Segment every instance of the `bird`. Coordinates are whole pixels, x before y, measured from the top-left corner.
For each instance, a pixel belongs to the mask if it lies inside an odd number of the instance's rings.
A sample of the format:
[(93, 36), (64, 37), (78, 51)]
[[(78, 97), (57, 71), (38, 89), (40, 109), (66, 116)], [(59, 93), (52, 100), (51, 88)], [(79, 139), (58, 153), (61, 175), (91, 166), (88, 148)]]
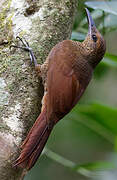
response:
[(27, 41), (24, 42), (19, 36), (18, 38), (23, 42), (23, 46), (12, 45), (13, 47), (20, 48), (26, 51), (28, 51), (32, 62), (34, 63), (35, 69), (38, 73), (38, 74), (42, 76), (45, 85), (44, 88), (44, 94), (42, 102), (42, 107), (41, 112), (28, 134), (21, 147), (21, 152), (19, 156), (14, 163), (13, 163), (15, 167), (25, 168), (25, 169), (29, 170), (33, 167), (40, 155), (55, 125), (67, 114), (68, 114), (77, 103), (83, 94), (89, 83), (92, 77), (94, 70), (98, 64), (104, 56), (106, 49), (106, 43), (103, 37), (96, 27), (96, 26), (88, 9), (85, 7), (88, 23), (88, 32), (84, 41), (82, 42), (70, 40), (64, 40), (55, 45), (51, 50), (49, 54), (46, 59), (45, 63), (41, 65), (37, 63), (36, 58), (34, 54)]

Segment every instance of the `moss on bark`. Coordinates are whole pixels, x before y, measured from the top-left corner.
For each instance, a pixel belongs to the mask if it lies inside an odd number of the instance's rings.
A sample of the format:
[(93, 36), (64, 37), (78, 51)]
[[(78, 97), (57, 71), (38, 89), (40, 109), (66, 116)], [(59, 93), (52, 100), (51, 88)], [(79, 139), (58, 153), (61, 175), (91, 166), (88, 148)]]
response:
[[(21, 170), (16, 170), (11, 167), (11, 153), (15, 159), (15, 155), (16, 145), (19, 146), (26, 133), (32, 125), (40, 112), (41, 105), (41, 101), (43, 94), (43, 89), (42, 82), (35, 72), (33, 65), (30, 67), (30, 60), (27, 52), (24, 52), (18, 49), (17, 50), (13, 49), (10, 50), (9, 47), (12, 41), (18, 42), (14, 39), (17, 35), (25, 37), (29, 43), (33, 50), (37, 58), (38, 63), (43, 63), (52, 47), (60, 41), (70, 38), (73, 22), (73, 20), (77, 4), (77, 0), (37, 0), (33, 2), (29, 0), (1, 0), (0, 5), (0, 21), (1, 19), (0, 28), (1, 29), (0, 36), (0, 84), (2, 91), (1, 95), (5, 101), (0, 100), (0, 125), (1, 139), (7, 137), (8, 141), (2, 141), (4, 146), (10, 141), (10, 151), (6, 150), (0, 161), (1, 166), (0, 169), (0, 179), (4, 180), (8, 178), (9, 180), (18, 179), (21, 175)], [(8, 158), (6, 162), (5, 155), (7, 151), (8, 153)], [(6, 173), (3, 169), (7, 167), (8, 171)], [(0, 158), (2, 153), (0, 149)]]

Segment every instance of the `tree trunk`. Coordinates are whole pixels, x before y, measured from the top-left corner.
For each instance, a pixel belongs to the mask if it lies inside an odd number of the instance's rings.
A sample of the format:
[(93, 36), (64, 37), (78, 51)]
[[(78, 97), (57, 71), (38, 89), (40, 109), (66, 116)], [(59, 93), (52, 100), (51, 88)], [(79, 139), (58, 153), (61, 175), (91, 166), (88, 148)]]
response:
[(17, 42), (15, 39), (16, 35), (25, 38), (29, 43), (33, 50), (33, 51), (37, 58), (38, 63), (43, 63), (52, 47), (59, 42), (70, 37), (76, 8), (77, 6), (77, 0), (11, 0), (0, 0), (0, 180), (16, 180), (23, 179), (25, 172), (20, 169), (15, 169), (12, 165), (13, 161), (18, 156), (21, 142), (24, 140), (27, 133), (38, 116), (40, 112), (41, 105), (41, 101), (43, 94), (43, 87), (41, 78), (39, 78), (35, 72), (33, 65), (30, 66), (30, 59), (27, 52), (24, 52), (18, 49), (9, 49), (10, 43), (13, 41)]

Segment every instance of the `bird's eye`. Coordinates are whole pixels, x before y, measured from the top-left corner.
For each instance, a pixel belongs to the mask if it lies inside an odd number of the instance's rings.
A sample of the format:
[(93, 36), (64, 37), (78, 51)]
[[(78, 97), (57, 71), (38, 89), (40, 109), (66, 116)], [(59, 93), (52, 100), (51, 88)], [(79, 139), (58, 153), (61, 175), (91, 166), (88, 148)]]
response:
[(93, 41), (96, 42), (97, 41), (97, 37), (94, 33), (92, 36)]

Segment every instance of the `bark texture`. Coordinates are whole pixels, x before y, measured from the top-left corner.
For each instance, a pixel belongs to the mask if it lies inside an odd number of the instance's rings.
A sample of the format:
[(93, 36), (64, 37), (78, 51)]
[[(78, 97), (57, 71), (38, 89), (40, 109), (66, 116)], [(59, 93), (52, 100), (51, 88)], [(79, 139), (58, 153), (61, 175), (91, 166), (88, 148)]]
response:
[(27, 132), (30, 128), (38, 116), (40, 112), (41, 104), (41, 100), (43, 95), (43, 91), (42, 80), (36, 74), (33, 66), (30, 66), (30, 62), (29, 58), (28, 53), (21, 51), (22, 50), (9, 49), (10, 43), (13, 41), (17, 42), (15, 39), (16, 36), (24, 37), (28, 41), (34, 52), (36, 56), (39, 63), (43, 63), (52, 47), (57, 43), (61, 41), (70, 37), (76, 8), (77, 8), (77, 0), (34, 0), (36, 1), (28, 0), (0, 0), (0, 179), (5, 180), (17, 180), (22, 179), (26, 172), (19, 169), (15, 170), (12, 166), (12, 161), (18, 156), (20, 144), (25, 137)]

